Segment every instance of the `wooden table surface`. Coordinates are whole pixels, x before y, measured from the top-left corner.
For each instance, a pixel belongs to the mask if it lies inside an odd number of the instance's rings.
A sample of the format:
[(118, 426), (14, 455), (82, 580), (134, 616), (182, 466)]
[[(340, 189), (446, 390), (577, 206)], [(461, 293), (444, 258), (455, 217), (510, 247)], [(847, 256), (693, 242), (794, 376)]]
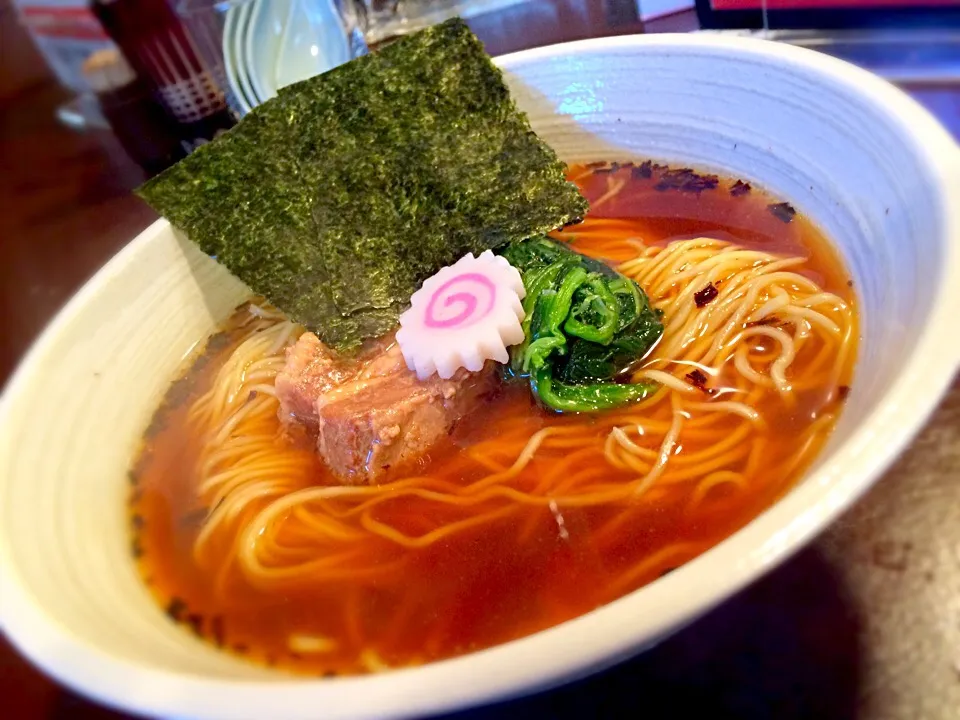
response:
[[(654, 649), (607, 672), (549, 693), (457, 716), (466, 719), (540, 717), (551, 718), (694, 717), (794, 720), (954, 720), (960, 717), (960, 384), (956, 384), (931, 422), (907, 452), (866, 497), (810, 547), (702, 619)], [(78, 134), (57, 124), (53, 111), (66, 95), (49, 83), (0, 106), (0, 385), (4, 382), (35, 335), (84, 280), (156, 216), (129, 192), (144, 178), (108, 133)], [(524, 6), (471, 22), (493, 54), (587, 36), (694, 28), (695, 18), (687, 14), (643, 26), (637, 21), (635, 4), (606, 0), (534, 0)], [(78, 697), (37, 673), (0, 639), (0, 716), (19, 720), (124, 718)], [(960, 128), (960, 89), (931, 87), (909, 89), (957, 132)]]

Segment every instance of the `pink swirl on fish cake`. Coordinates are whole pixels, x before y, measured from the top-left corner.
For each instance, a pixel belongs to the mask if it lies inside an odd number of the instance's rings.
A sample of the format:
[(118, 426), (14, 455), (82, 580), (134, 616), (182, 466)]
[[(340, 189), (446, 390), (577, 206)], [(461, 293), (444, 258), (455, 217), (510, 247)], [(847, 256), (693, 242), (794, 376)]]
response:
[[(436, 329), (460, 329), (469, 327), (487, 317), (493, 309), (496, 299), (496, 286), (488, 277), (480, 273), (468, 272), (453, 277), (436, 289), (431, 296), (424, 315), (423, 322), (426, 327)], [(459, 305), (461, 309), (452, 317), (443, 317), (443, 308), (453, 308)], [(477, 310), (483, 304), (483, 310)], [(437, 307), (442, 302), (442, 309)], [(457, 291), (450, 293), (451, 288)]]

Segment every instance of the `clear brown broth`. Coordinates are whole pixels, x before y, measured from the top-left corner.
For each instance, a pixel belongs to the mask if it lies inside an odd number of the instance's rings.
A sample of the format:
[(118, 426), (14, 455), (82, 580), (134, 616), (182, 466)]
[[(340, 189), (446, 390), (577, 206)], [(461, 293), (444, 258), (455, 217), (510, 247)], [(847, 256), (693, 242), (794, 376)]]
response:
[[(193, 561), (192, 547), (205, 512), (196, 499), (196, 466), (200, 440), (187, 430), (186, 413), (191, 401), (202, 393), (233, 348), (235, 335), (229, 324), (179, 382), (175, 383), (145, 437), (143, 452), (132, 474), (133, 551), (144, 580), (166, 612), (202, 637), (226, 649), (265, 664), (312, 675), (356, 673), (370, 668), (358, 659), (371, 646), (387, 665), (404, 666), (454, 656), (521, 637), (583, 614), (657, 578), (735, 532), (782, 496), (802, 475), (802, 466), (788, 476), (767, 478), (754, 492), (717, 493), (703, 511), (691, 516), (684, 501), (561, 510), (560, 514), (532, 506), (417, 551), (384, 549), (383, 563), (408, 555), (404, 571), (375, 584), (301, 585), (269, 592), (238, 584), (227, 598), (216, 595), (211, 574)], [(734, 181), (721, 178), (716, 188), (702, 190), (656, 189), (663, 168), (647, 177), (626, 165), (615, 176), (627, 179), (627, 187), (590, 216), (628, 219), (636, 235), (654, 244), (701, 234), (732, 240), (743, 246), (809, 258), (802, 272), (851, 303), (855, 297), (840, 259), (821, 232), (800, 214), (787, 224), (768, 208), (779, 201), (755, 189), (736, 197), (730, 193)], [(523, 421), (534, 431), (549, 424), (591, 424), (591, 419), (550, 416), (532, 403), (527, 386), (510, 386), (483, 412), (461, 422), (455, 434), (422, 461), (422, 469), (441, 476), (456, 464), (456, 482), (466, 483), (487, 474), (483, 468), (463, 470), (462, 448), (495, 437), (502, 423)], [(766, 439), (771, 458), (788, 449), (792, 440), (832, 403), (840, 402), (832, 388), (821, 388), (805, 393), (790, 411), (772, 403), (760, 409), (770, 424)], [(413, 536), (423, 532), (423, 509), (412, 500), (385, 504), (378, 518)], [(287, 646), (290, 634), (307, 632), (337, 639), (337, 651), (317, 655), (296, 654)], [(612, 178), (607, 167), (578, 181), (591, 202), (603, 196)], [(320, 485), (333, 483), (320, 461), (305, 455)], [(630, 514), (614, 534), (596, 532), (620, 512)], [(650, 565), (624, 588), (616, 580), (648, 560)], [(529, 471), (535, 477), (550, 473), (550, 460), (534, 460)], [(585, 252), (597, 250), (577, 241), (576, 226), (563, 233)], [(610, 467), (610, 482), (633, 479), (629, 473)], [(840, 379), (846, 385), (852, 374), (852, 358)], [(664, 554), (663, 549), (680, 546), (689, 550)], [(585, 168), (571, 168), (571, 176), (581, 175)]]

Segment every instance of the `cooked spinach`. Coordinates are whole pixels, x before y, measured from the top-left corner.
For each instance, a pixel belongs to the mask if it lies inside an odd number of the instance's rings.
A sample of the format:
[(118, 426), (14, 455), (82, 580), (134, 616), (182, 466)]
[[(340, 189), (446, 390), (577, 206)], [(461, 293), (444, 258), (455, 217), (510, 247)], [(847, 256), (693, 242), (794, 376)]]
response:
[(517, 375), (529, 378), (534, 391), (545, 405), (555, 410), (581, 412), (612, 408), (644, 398), (656, 387), (653, 383), (618, 383), (626, 371), (648, 352), (660, 337), (663, 328), (659, 312), (651, 307), (646, 296), (636, 283), (603, 263), (575, 252), (562, 244), (542, 236), (510, 244), (503, 252), (504, 257), (521, 272), (526, 292), (524, 303), (524, 341), (511, 349), (511, 369)]

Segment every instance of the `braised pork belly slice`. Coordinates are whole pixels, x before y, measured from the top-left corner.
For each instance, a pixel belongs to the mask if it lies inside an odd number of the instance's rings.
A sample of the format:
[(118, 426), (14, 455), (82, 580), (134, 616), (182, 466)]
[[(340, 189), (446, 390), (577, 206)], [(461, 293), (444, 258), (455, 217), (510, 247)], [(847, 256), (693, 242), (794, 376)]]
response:
[(379, 484), (403, 469), (412, 466), (453, 429), (457, 422), (495, 394), (499, 384), (499, 375), (495, 363), (489, 362), (477, 373), (462, 369), (447, 381), (435, 376), (421, 381), (408, 369), (398, 346), (389, 338), (367, 346), (356, 357), (342, 358), (328, 348), (312, 333), (305, 333), (287, 352), (287, 363), (275, 382), (282, 420), (301, 424), (316, 436), (317, 450), (331, 471), (347, 485)]

